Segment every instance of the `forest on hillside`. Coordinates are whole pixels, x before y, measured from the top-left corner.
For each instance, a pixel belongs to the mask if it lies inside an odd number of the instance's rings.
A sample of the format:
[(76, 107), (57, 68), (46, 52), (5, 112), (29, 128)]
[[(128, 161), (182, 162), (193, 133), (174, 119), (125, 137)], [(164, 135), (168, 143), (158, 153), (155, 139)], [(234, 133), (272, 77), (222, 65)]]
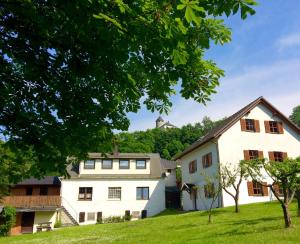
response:
[(181, 152), (187, 147), (200, 138), (206, 134), (214, 127), (222, 123), (225, 118), (217, 121), (213, 121), (208, 117), (204, 117), (202, 121), (194, 124), (195, 125), (189, 124), (185, 125), (180, 128), (176, 128), (162, 129), (161, 128), (149, 129), (145, 131), (125, 132), (116, 135), (118, 144), (118, 148), (119, 152), (124, 152), (131, 153), (129, 152), (144, 153), (159, 153), (162, 158), (169, 159), (173, 157), (177, 154)]

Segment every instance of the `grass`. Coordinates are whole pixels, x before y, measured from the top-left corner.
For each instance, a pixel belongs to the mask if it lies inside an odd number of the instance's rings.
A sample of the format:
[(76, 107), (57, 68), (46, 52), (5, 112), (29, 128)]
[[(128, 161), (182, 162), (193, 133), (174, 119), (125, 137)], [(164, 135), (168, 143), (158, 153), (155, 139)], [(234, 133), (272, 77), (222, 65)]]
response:
[(292, 216), (292, 227), (288, 229), (284, 228), (284, 223), (280, 206), (276, 201), (271, 203), (262, 203), (246, 205), (241, 205), (241, 213), (236, 214), (233, 207), (214, 210), (213, 217), (213, 223), (207, 224), (207, 213), (203, 212), (193, 212), (181, 213), (174, 210), (168, 210), (155, 217), (142, 220), (122, 223), (93, 225), (70, 227), (48, 232), (9, 237), (0, 238), (0, 243), (56, 243), (145, 243), (248, 243), (300, 243), (300, 218), (296, 216), (296, 203), (293, 203), (290, 208)]

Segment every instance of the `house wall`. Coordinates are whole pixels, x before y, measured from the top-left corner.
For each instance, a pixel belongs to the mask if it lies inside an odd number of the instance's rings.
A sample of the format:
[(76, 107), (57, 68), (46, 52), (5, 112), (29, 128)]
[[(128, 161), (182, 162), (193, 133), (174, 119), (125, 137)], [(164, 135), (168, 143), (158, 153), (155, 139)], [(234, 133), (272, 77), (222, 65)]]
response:
[[(263, 151), (264, 158), (268, 158), (268, 151), (278, 151), (287, 152), (288, 156), (294, 158), (300, 155), (300, 135), (283, 122), (284, 134), (271, 134), (265, 132), (264, 121), (274, 120), (281, 121), (278, 117), (274, 116), (264, 105), (258, 105), (243, 119), (254, 119), (259, 120), (260, 128), (260, 133), (248, 132), (241, 131), (240, 120), (236, 123), (223, 134), (218, 140), (220, 159), (221, 164), (230, 165), (228, 164), (237, 165), (244, 157), (243, 150), (256, 150)], [(247, 181), (244, 180), (240, 187), (240, 204), (267, 201), (275, 198), (269, 192), (269, 196), (248, 196)], [(223, 200), (224, 206), (229, 206), (234, 205), (234, 199), (224, 191), (223, 194)], [(266, 182), (271, 183), (271, 179), (266, 177)], [(228, 189), (230, 190), (234, 193), (233, 189)]]
[[(152, 216), (159, 213), (165, 209), (165, 184), (164, 179), (150, 179), (140, 180), (136, 179), (128, 180), (104, 180), (96, 179), (98, 180), (88, 179), (73, 179), (69, 180), (63, 180), (61, 189), (62, 197), (62, 204), (75, 219), (79, 222), (79, 212), (85, 212), (85, 219), (87, 219), (87, 212), (95, 212), (95, 220), (91, 221), (87, 221), (79, 224), (90, 224), (96, 222), (96, 216), (97, 212), (102, 212), (103, 218), (111, 216), (124, 216), (126, 210), (137, 211), (147, 210), (147, 216)], [(91, 201), (86, 201), (78, 200), (79, 187), (93, 187), (93, 196)], [(122, 187), (121, 200), (112, 200), (108, 199), (108, 187)], [(136, 200), (136, 187), (149, 187), (149, 200)]]
[[(189, 153), (182, 158), (181, 171), (182, 169), (182, 183), (194, 184), (198, 187), (197, 194), (197, 209), (202, 210), (207, 209), (211, 202), (211, 199), (205, 198), (204, 193), (204, 186), (207, 182), (206, 177), (213, 177), (215, 178), (218, 167), (218, 159), (217, 148), (215, 143), (210, 142)], [(184, 210), (194, 210), (194, 204), (190, 196), (190, 194), (183, 190), (182, 195), (182, 202)], [(211, 152), (212, 154), (212, 165), (207, 168), (203, 168), (202, 163), (202, 156)], [(197, 160), (197, 171), (191, 175), (189, 172), (189, 163), (194, 160)], [(220, 204), (217, 200), (214, 205), (216, 207)], [(213, 182), (217, 185), (218, 181)]]
[(37, 227), (40, 223), (51, 222), (51, 229), (53, 229), (56, 221), (57, 212), (55, 211), (36, 211), (35, 214), (33, 229), (33, 233), (35, 233), (37, 231)]
[(80, 171), (79, 171), (81, 175), (88, 174), (150, 174), (150, 159), (146, 159), (146, 169), (136, 169), (136, 159), (130, 159), (129, 169), (119, 169), (119, 159), (112, 159), (113, 161), (113, 168), (111, 169), (102, 169), (102, 160), (100, 159), (96, 159), (95, 162), (95, 169), (84, 169), (84, 164), (83, 160), (80, 164)]
[(176, 170), (174, 169), (172, 169), (170, 173), (168, 172), (166, 172), (165, 184), (167, 187), (176, 186)]

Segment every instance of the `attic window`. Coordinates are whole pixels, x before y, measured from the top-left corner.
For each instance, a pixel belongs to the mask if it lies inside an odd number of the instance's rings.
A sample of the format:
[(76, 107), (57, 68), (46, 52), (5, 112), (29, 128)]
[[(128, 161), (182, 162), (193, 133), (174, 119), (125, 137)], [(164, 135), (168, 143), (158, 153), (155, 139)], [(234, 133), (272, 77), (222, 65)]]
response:
[(270, 131), (270, 132), (274, 133), (278, 133), (279, 131), (278, 127), (278, 123), (275, 121), (269, 121)]
[(255, 132), (255, 127), (254, 120), (252, 119), (247, 119), (245, 120), (246, 124), (246, 129), (247, 131), (251, 131)]
[(136, 169), (146, 169), (146, 160), (144, 160), (138, 159), (140, 160), (136, 160)]

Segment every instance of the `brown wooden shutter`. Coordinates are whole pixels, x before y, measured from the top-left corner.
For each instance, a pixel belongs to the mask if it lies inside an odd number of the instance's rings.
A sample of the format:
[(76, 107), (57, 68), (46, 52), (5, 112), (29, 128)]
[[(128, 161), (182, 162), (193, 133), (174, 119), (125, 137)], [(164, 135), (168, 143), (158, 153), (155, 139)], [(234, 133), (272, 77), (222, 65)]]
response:
[(206, 155), (202, 156), (202, 165), (204, 169), (205, 167), (205, 156)]
[(253, 186), (253, 182), (248, 182), (250, 181), (247, 182), (248, 194), (249, 196), (253, 196), (254, 195)]
[(255, 132), (260, 132), (260, 127), (259, 120), (254, 120), (255, 128)]
[(274, 191), (278, 194), (279, 194), (279, 185), (278, 184), (274, 184), (273, 187)]
[(265, 132), (268, 133), (270, 133), (270, 126), (269, 121), (264, 121), (265, 128)]
[(283, 134), (284, 132), (283, 127), (283, 123), (281, 122), (277, 122), (277, 123), (279, 134)]
[(271, 161), (275, 161), (274, 152), (268, 152), (270, 162)]
[(268, 187), (266, 186), (267, 184), (267, 182), (261, 182), (264, 184), (262, 186), (263, 196), (268, 196), (269, 195), (268, 192)]
[(240, 119), (241, 129), (242, 131), (246, 131), (246, 123), (245, 119)]
[(264, 156), (263, 151), (258, 151), (258, 158), (260, 159), (264, 159)]
[(283, 152), (282, 155), (283, 153), (283, 158), (284, 160), (288, 158), (287, 152)]
[(210, 167), (212, 164), (212, 153), (210, 153), (208, 155), (209, 163)]
[(250, 157), (249, 150), (244, 150), (244, 160), (250, 160)]

